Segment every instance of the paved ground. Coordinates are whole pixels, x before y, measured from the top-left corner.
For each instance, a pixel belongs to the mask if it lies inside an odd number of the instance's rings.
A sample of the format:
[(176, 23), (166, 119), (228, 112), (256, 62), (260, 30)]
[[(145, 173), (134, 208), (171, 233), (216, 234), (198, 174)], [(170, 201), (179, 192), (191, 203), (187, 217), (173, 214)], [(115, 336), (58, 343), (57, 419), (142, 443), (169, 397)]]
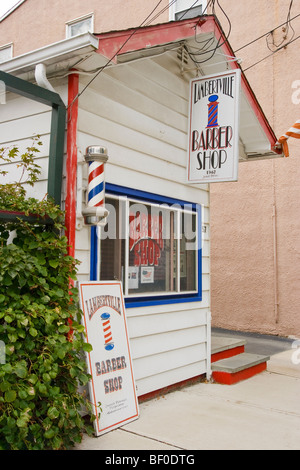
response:
[(264, 335), (253, 333), (247, 333), (228, 330), (216, 328), (212, 328), (212, 336), (222, 336), (246, 340), (245, 352), (269, 356), (286, 350), (290, 350), (292, 346), (294, 340), (292, 339), (269, 335)]
[(140, 404), (140, 417), (132, 423), (97, 438), (84, 437), (83, 441), (76, 450), (128, 451), (132, 450), (165, 451), (230, 450), (300, 450), (300, 363), (300, 349), (293, 348), (292, 342), (275, 338), (252, 337), (248, 340), (249, 349), (259, 340), (260, 354), (270, 354), (267, 371), (235, 385), (221, 385), (213, 383), (199, 383), (168, 394), (162, 397)]

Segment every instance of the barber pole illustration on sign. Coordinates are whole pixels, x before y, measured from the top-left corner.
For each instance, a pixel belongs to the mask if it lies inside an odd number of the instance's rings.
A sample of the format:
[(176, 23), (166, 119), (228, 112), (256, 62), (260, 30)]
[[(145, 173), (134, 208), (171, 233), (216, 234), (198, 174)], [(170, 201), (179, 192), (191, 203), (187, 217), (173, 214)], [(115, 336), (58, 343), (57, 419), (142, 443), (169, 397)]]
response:
[(238, 177), (239, 143), (239, 114), (241, 71), (238, 69), (194, 79), (190, 83), (190, 95), (188, 149), (187, 179), (189, 183), (205, 183), (231, 181), (237, 181)]

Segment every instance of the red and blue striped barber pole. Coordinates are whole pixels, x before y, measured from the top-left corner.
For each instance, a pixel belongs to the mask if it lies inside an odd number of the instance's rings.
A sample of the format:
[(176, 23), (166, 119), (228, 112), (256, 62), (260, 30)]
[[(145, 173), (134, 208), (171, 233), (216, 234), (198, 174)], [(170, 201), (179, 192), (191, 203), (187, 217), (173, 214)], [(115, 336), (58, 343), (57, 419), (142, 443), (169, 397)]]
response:
[(88, 206), (93, 207), (98, 207), (104, 205), (104, 163), (99, 162), (95, 161), (88, 161), (89, 168), (88, 179)]
[(209, 102), (208, 107), (208, 123), (207, 127), (218, 127), (218, 110), (219, 102), (217, 101), (218, 99), (218, 95), (213, 95), (208, 98)]
[(104, 206), (105, 193), (104, 170), (104, 166), (108, 159), (106, 147), (97, 146), (91, 146), (86, 149), (85, 161), (88, 163), (88, 172), (87, 205), (83, 212), (85, 223), (89, 225), (98, 225), (103, 218), (107, 217), (108, 213)]
[(113, 349), (114, 345), (112, 336), (110, 318), (110, 314), (108, 313), (104, 313), (101, 315), (102, 325), (103, 331), (105, 344), (104, 346), (105, 350), (109, 351)]

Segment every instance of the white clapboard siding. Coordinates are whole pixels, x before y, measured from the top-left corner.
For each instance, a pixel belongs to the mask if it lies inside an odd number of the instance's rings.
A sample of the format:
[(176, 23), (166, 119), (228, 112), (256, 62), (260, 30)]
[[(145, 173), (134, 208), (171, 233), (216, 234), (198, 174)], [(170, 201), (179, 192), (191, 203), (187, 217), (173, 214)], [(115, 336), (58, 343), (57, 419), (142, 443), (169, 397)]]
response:
[[(107, 140), (107, 136), (101, 137), (102, 133), (102, 127), (96, 128), (92, 125), (90, 126), (86, 123), (84, 126), (88, 129), (88, 133), (83, 133), (80, 128), (78, 135), (78, 146), (83, 155), (85, 148), (89, 145), (102, 145), (108, 148), (109, 160), (105, 167), (105, 179), (111, 183), (125, 186), (150, 192), (156, 192), (155, 188), (160, 187), (160, 194), (187, 201), (193, 201), (203, 205), (209, 208), (209, 194), (206, 185), (201, 191), (194, 185), (187, 187), (185, 175), (185, 166), (174, 165), (173, 161), (169, 162), (155, 156), (148, 156), (133, 149), (117, 145), (113, 142)], [(132, 177), (133, 167), (136, 174), (134, 180)], [(141, 142), (144, 138), (144, 135), (139, 135)], [(162, 168), (157, 172), (158, 165)], [(97, 135), (91, 132), (92, 128)], [(136, 166), (133, 165), (136, 161)]]
[[(27, 196), (39, 199), (43, 199), (47, 193), (48, 181), (49, 148), (50, 138), (52, 108), (29, 98), (26, 98), (16, 93), (8, 92), (5, 97), (5, 104), (0, 105), (0, 148), (7, 148), (18, 147), (20, 154), (24, 153), (28, 147), (32, 146), (33, 138), (39, 136), (42, 146), (36, 146), (40, 151), (36, 155), (35, 161), (41, 168), (41, 173), (38, 182), (32, 187), (27, 187)], [(16, 181), (19, 175), (17, 167), (19, 161), (17, 157), (12, 165), (0, 165), (1, 169), (9, 169), (10, 173), (4, 181)], [(66, 104), (67, 98), (67, 79), (64, 79), (55, 89)], [(65, 177), (65, 163), (64, 165), (64, 179)], [(63, 189), (65, 183), (63, 180)]]
[[(183, 329), (191, 328), (204, 325), (206, 324), (206, 316), (199, 308), (199, 303), (197, 303), (198, 308), (195, 308), (194, 303), (179, 304), (174, 304), (145, 307), (142, 309), (133, 308), (128, 310), (128, 326), (130, 334), (130, 337), (135, 338)], [(143, 310), (143, 312), (139, 312), (139, 310)]]
[[(142, 358), (134, 359), (134, 373), (137, 381), (141, 379), (166, 372), (171, 369), (175, 369), (178, 367), (182, 367), (191, 363), (200, 361), (206, 359), (206, 347), (205, 343), (197, 345), (191, 345), (174, 350), (173, 349), (156, 354), (146, 356)], [(157, 341), (157, 336), (154, 341)]]
[[(131, 129), (144, 135), (154, 137), (158, 139), (184, 151), (186, 151), (186, 142), (187, 136), (186, 132), (181, 131), (170, 126), (168, 123), (160, 122), (158, 127), (157, 120), (138, 111), (131, 109), (124, 105), (116, 102), (104, 96), (101, 96), (92, 89), (87, 89), (81, 108), (107, 120), (111, 121)], [(179, 163), (181, 166), (184, 162), (180, 158)]]
[[(187, 99), (182, 98), (176, 94), (175, 94), (167, 87), (162, 87), (161, 83), (154, 81), (143, 71), (138, 72), (134, 70), (129, 66), (123, 66), (121, 75), (118, 68), (113, 68), (107, 69), (107, 75), (118, 80), (126, 86), (139, 93), (149, 98), (154, 100), (181, 115), (187, 115), (188, 111), (188, 103)], [(164, 92), (162, 94), (162, 88)]]
[[(27, 193), (28, 197), (34, 197), (38, 199), (43, 199), (47, 193), (48, 177), (48, 162), (50, 135), (51, 117), (51, 108), (34, 101), (25, 98), (16, 94), (8, 93), (6, 97), (6, 103), (0, 106), (0, 147), (9, 149), (16, 146), (19, 150), (19, 156), (27, 150), (27, 148), (33, 145), (40, 150), (36, 155), (35, 161), (40, 167), (41, 172), (37, 183), (32, 187), (26, 186)], [(0, 165), (2, 170), (8, 171), (7, 177), (1, 179), (1, 183), (19, 181), (21, 174), (21, 168), (17, 168), (20, 158), (16, 157), (13, 163)], [(33, 143), (33, 138), (38, 136), (43, 145), (39, 146)]]
[(6, 97), (5, 104), (1, 105), (0, 110), (1, 110), (0, 117), (0, 123), (5, 122), (13, 121), (22, 118), (36, 115), (51, 111), (49, 107), (36, 101), (24, 97), (15, 93), (7, 93)]
[[(1, 123), (1, 140), (2, 144), (5, 144), (13, 142), (19, 142), (32, 136), (37, 135), (44, 135), (49, 133), (50, 130), (51, 114), (50, 110), (42, 113), (34, 115), (21, 117), (12, 121), (4, 122)], [(8, 104), (4, 105), (8, 107)]]
[[(187, 101), (186, 87), (186, 83), (181, 76), (176, 76), (169, 70), (161, 66), (154, 57), (152, 60), (142, 60), (134, 62), (129, 66), (134, 70), (145, 75), (152, 81), (171, 92), (176, 96), (180, 97)], [(178, 61), (177, 63), (177, 68), (179, 68)]]
[[(130, 109), (133, 109), (139, 112), (144, 109), (146, 115), (151, 117), (159, 122), (168, 123), (168, 125), (184, 132), (187, 130), (187, 123), (185, 115), (180, 114), (166, 106), (162, 105), (158, 100), (154, 100), (132, 89), (121, 82), (108, 76), (103, 72), (91, 85), (91, 89), (100, 90), (102, 95), (126, 106)], [(83, 85), (88, 82), (88, 78), (83, 83)], [(81, 98), (85, 98), (83, 94)]]
[(200, 375), (204, 375), (209, 367), (207, 360), (205, 360), (194, 363), (187, 364), (182, 367), (177, 367), (174, 369), (170, 369), (160, 374), (156, 374), (136, 381), (137, 391), (138, 396), (146, 395), (148, 393), (168, 387), (173, 384), (179, 383), (198, 376)]
[[(187, 185), (186, 180), (186, 165), (188, 126), (188, 80), (184, 79), (180, 73), (180, 65), (173, 52), (167, 56), (167, 66), (161, 59), (139, 61), (126, 65), (108, 68), (96, 78), (84, 93), (80, 96), (78, 126), (78, 152), (83, 155), (88, 145), (102, 145), (107, 147), (109, 159), (105, 166), (105, 180), (110, 183), (203, 205), (203, 223), (208, 227), (202, 239), (202, 301), (153, 305), (135, 308), (127, 308), (126, 312), (137, 391), (139, 396), (184, 380), (207, 373), (209, 366), (208, 348), (210, 332), (208, 322), (210, 307), (210, 244), (209, 235), (210, 209), (208, 185)], [(87, 232), (85, 228), (76, 232), (76, 254), (83, 262), (79, 269), (79, 279), (83, 279), (88, 268), (89, 257)], [(80, 77), (82, 87), (87, 83), (88, 78)], [(84, 184), (87, 184), (85, 171)]]
[(159, 341), (157, 341), (153, 334), (142, 337), (131, 338), (131, 350), (135, 360), (151, 355), (157, 354), (194, 345), (201, 344), (206, 342), (206, 325), (202, 326), (199, 326), (172, 331), (172, 335), (168, 332), (159, 334)]

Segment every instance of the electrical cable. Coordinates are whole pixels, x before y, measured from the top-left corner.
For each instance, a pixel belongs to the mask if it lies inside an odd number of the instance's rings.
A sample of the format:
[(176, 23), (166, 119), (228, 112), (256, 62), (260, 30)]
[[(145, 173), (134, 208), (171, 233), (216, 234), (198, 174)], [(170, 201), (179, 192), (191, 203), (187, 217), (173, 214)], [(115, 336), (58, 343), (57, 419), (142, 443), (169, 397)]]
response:
[[(191, 5), (192, 6), (188, 8), (190, 9), (185, 10), (180, 18), (178, 18), (178, 21), (182, 20), (187, 13), (192, 9), (193, 9), (196, 4), (197, 4), (199, 0), (197, 0)], [(203, 12), (200, 14), (202, 15), (205, 13)], [(207, 7), (206, 7), (204, 11), (205, 11)]]
[(158, 12), (157, 13), (152, 19), (145, 23), (144, 21), (141, 25), (142, 26), (147, 26), (152, 22), (155, 20), (163, 13), (167, 10), (168, 10), (170, 6), (174, 5), (177, 1), (178, 0), (171, 0), (163, 9)]
[[(68, 108), (72, 107), (74, 103), (84, 92), (99, 75), (102, 71), (106, 69), (113, 60), (120, 52), (133, 36), (142, 26), (148, 26), (152, 22), (172, 5), (178, 1), (176, 0), (171, 0), (168, 5), (158, 12), (155, 16), (150, 19), (152, 15), (162, 2), (164, 0), (159, 0), (159, 1), (152, 11), (140, 25), (132, 31), (132, 32), (120, 47), (114, 54), (106, 63), (106, 64), (98, 69), (95, 74), (91, 79), (77, 95), (69, 105)], [(226, 43), (229, 37), (231, 30), (231, 23), (229, 17), (221, 6), (218, 0), (209, 0), (206, 7), (205, 12), (209, 5), (212, 4), (212, 10), (214, 15), (217, 16), (215, 12), (215, 2), (217, 1), (219, 7), (227, 19), (229, 24), (229, 31), (224, 41), (220, 44), (221, 36), (219, 39), (216, 46), (212, 49), (208, 50), (206, 49), (211, 41), (211, 39), (204, 41), (207, 44), (197, 53), (192, 53), (186, 49), (190, 57), (195, 64), (200, 64), (206, 62), (212, 58), (216, 52), (219, 47)], [(198, 61), (190, 56), (203, 55), (212, 52), (211, 56), (202, 61)], [(191, 6), (185, 13), (189, 12), (197, 2), (196, 0)], [(195, 27), (195, 37), (196, 35), (196, 30), (197, 24)]]
[(295, 35), (295, 31), (292, 26), (290, 17), (293, 0), (291, 0), (290, 3), (289, 7), (286, 21), (283, 25), (286, 29), (285, 33), (286, 33), (281, 42), (278, 44), (275, 43), (273, 34), (275, 30), (270, 31), (266, 38), (266, 43), (268, 48), (271, 52), (275, 52), (274, 51), (270, 46), (269, 38), (272, 38), (272, 44), (275, 48), (275, 50), (282, 46), (282, 45), (287, 39), (288, 34), (291, 27), (292, 31), (293, 31), (291, 39), (293, 39)]
[[(212, 38), (206, 40), (206, 47), (204, 46), (196, 52), (192, 52), (186, 48), (189, 55), (193, 62), (198, 65), (202, 64), (210, 60), (215, 54), (217, 50), (218, 49), (224, 45), (228, 40), (229, 36), (230, 36), (232, 27), (230, 19), (223, 8), (222, 7), (219, 2), (219, 0), (213, 0), (212, 1), (212, 10), (213, 14), (217, 17), (215, 9), (215, 2), (217, 1), (217, 3), (219, 7), (225, 16), (229, 24), (229, 30), (227, 34), (222, 43), (220, 43), (221, 39), (221, 35), (217, 42), (216, 46), (212, 49), (207, 50), (207, 49), (209, 42), (211, 42)], [(203, 60), (196, 60), (195, 57), (203, 55), (210, 53), (211, 52), (213, 53), (207, 58)], [(196, 26), (195, 28), (195, 37), (196, 39)]]
[[(119, 53), (133, 36), (142, 26), (144, 26), (147, 21), (162, 2), (164, 0), (160, 0), (151, 12), (141, 24), (141, 25), (133, 30), (133, 31), (111, 58), (107, 61), (105, 65), (101, 67), (100, 68), (94, 76), (77, 95), (69, 105), (68, 108), (72, 107), (74, 103), (84, 92), (90, 85), (98, 76), (113, 60)], [(174, 3), (178, 0), (173, 0), (172, 3)]]
[[(242, 46), (234, 51), (236, 53), (248, 46), (253, 44), (255, 42), (263, 38), (269, 34), (273, 32), (277, 29), (278, 29), (283, 26), (286, 25), (286, 20), (285, 22), (281, 24), (273, 29), (267, 32), (246, 44)], [(289, 20), (290, 22), (294, 20), (295, 19), (300, 16), (300, 13)]]
[(248, 70), (253, 67), (262, 62), (268, 58), (272, 56), (276, 53), (282, 49), (286, 47), (290, 44), (294, 42), (300, 38), (300, 35), (295, 38), (291, 40), (287, 43), (283, 45), (277, 49), (267, 56), (258, 61), (250, 66), (242, 70), (244, 71), (244, 72)]

